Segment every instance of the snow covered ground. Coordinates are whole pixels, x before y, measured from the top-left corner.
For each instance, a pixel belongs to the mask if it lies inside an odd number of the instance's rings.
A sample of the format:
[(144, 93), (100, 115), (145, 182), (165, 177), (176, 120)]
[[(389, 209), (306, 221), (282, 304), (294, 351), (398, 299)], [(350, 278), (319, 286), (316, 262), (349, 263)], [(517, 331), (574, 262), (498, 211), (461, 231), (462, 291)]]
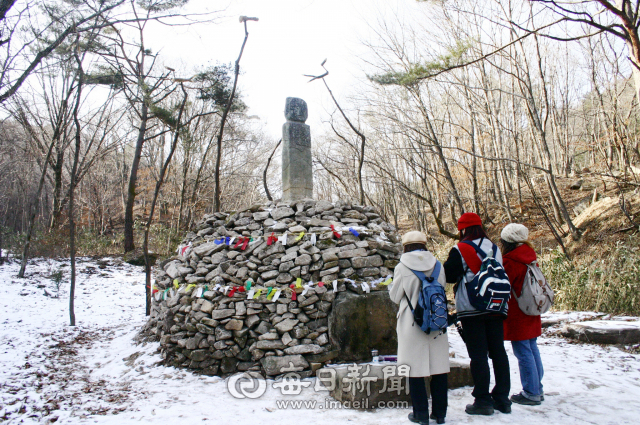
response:
[[(145, 321), (143, 275), (141, 268), (128, 265), (116, 259), (105, 258), (101, 260), (79, 259), (76, 298), (77, 328), (68, 327), (68, 263), (51, 260), (36, 260), (28, 269), (27, 279), (17, 279), (18, 263), (0, 265), (0, 422), (14, 423), (113, 424), (142, 423), (192, 424), (201, 423), (298, 425), (352, 423), (364, 424), (407, 423), (408, 409), (380, 409), (374, 412), (330, 408), (324, 404), (328, 396), (326, 392), (316, 392), (310, 384), (300, 395), (284, 396), (269, 383), (266, 393), (259, 399), (235, 399), (227, 390), (227, 381), (217, 377), (197, 376), (188, 371), (156, 365), (161, 360), (155, 343), (136, 345), (134, 338)], [(560, 325), (553, 324), (539, 343), (545, 369), (545, 403), (536, 407), (514, 406), (511, 415), (496, 413), (491, 419), (492, 424), (637, 424), (640, 413), (640, 357), (613, 347), (603, 347), (571, 342), (553, 335)], [(487, 422), (487, 418), (467, 416), (463, 407), (472, 401), (471, 387), (450, 391), (447, 424), (478, 424)], [(586, 313), (556, 313), (550, 316), (551, 322), (589, 319), (597, 315)], [(55, 294), (55, 286), (49, 276), (59, 269), (65, 273), (59, 299), (44, 294)], [(511, 364), (513, 393), (521, 389), (516, 360), (507, 344)], [(283, 409), (276, 404), (279, 400), (307, 401), (309, 408)], [(466, 355), (463, 344), (454, 330), (449, 338), (458, 358)]]

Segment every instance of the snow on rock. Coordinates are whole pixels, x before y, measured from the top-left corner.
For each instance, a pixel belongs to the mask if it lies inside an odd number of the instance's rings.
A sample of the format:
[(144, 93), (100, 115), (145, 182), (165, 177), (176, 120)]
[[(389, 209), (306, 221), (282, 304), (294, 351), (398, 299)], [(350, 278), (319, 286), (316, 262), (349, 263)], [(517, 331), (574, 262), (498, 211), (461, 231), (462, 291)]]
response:
[[(10, 424), (172, 424), (263, 424), (267, 425), (347, 423), (370, 425), (385, 423), (408, 424), (408, 408), (381, 409), (365, 412), (332, 406), (328, 402), (328, 392), (315, 389), (315, 379), (305, 379), (299, 394), (283, 395), (273, 380), (266, 381), (266, 393), (257, 399), (234, 398), (226, 387), (230, 380), (196, 374), (191, 370), (162, 366), (157, 343), (136, 343), (137, 336), (146, 319), (144, 315), (144, 281), (142, 269), (111, 259), (98, 260), (80, 259), (76, 303), (77, 327), (69, 328), (67, 312), (68, 261), (34, 260), (25, 279), (16, 279), (18, 263), (0, 265), (0, 399), (0, 420)], [(640, 405), (640, 356), (630, 354), (612, 346), (604, 347), (572, 342), (553, 336), (544, 336), (538, 339), (545, 370), (544, 384), (545, 400), (541, 406), (514, 406), (511, 415), (496, 414), (490, 420), (492, 424), (532, 425), (596, 423), (600, 425), (636, 424)], [(487, 418), (465, 415), (464, 406), (472, 401), (471, 388), (467, 387), (450, 391), (447, 424), (487, 424)], [(45, 289), (55, 294), (54, 285), (48, 277), (55, 270), (65, 270), (61, 299), (44, 296)], [(506, 343), (511, 365), (512, 392), (521, 391), (518, 369), (510, 344)], [(465, 348), (455, 330), (451, 328), (450, 341), (458, 360), (464, 360)]]
[(602, 344), (640, 344), (640, 321), (604, 320), (590, 321), (566, 324), (561, 332), (564, 336), (577, 339), (581, 341)]

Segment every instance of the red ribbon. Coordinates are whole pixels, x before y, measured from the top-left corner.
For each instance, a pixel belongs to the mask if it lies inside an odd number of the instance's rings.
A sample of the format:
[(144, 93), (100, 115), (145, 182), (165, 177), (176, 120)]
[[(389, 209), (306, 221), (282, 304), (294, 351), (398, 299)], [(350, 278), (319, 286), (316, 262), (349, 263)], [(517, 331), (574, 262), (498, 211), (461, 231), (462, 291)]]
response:
[(297, 295), (295, 291), (296, 290), (293, 290), (291, 298), (292, 301), (296, 301), (297, 299)]
[(272, 234), (268, 237), (267, 241), (267, 245), (273, 245), (271, 244), (277, 241), (277, 239), (274, 232), (273, 231)]
[(339, 239), (340, 238), (341, 238), (340, 232), (339, 234), (335, 229), (334, 225), (331, 225), (330, 227), (333, 232), (334, 236)]
[(245, 292), (245, 287), (241, 286), (239, 288), (238, 286), (238, 291), (242, 293), (243, 292)]
[(239, 247), (242, 243), (243, 242), (243, 238), (241, 237), (239, 237), (238, 240), (233, 247), (235, 249)]
[(241, 247), (242, 252), (243, 251), (246, 250), (247, 247), (249, 243), (250, 239), (250, 237), (246, 237), (244, 240), (244, 242)]
[[(156, 292), (160, 292), (158, 291), (160, 290), (154, 287), (153, 291), (152, 292), (154, 295)], [(145, 287), (149, 288), (151, 287), (147, 286)]]
[(233, 297), (235, 293), (238, 288), (236, 287), (234, 287), (234, 289), (233, 287), (229, 293), (229, 297)]
[(321, 287), (325, 286), (324, 285), (324, 282), (320, 281), (319, 283), (318, 281), (318, 286)]

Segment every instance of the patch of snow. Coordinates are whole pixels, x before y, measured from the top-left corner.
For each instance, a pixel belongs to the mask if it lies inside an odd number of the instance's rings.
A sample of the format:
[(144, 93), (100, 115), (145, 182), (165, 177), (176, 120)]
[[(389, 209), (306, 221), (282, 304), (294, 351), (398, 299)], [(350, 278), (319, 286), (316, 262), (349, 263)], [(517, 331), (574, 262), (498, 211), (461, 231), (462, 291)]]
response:
[[(137, 423), (182, 424), (230, 424), (303, 425), (353, 423), (363, 424), (406, 423), (409, 409), (382, 409), (372, 412), (329, 408), (327, 391), (314, 391), (314, 380), (298, 395), (282, 395), (268, 380), (266, 393), (258, 399), (236, 399), (227, 391), (227, 380), (195, 374), (191, 371), (161, 366), (157, 343), (135, 344), (133, 339), (146, 320), (144, 313), (144, 270), (110, 258), (101, 259), (110, 265), (102, 270), (94, 259), (81, 258), (78, 262), (78, 281), (76, 291), (76, 327), (68, 327), (68, 262), (38, 259), (32, 260), (25, 279), (16, 279), (19, 263), (0, 265), (0, 371), (0, 419), (10, 423), (47, 423), (55, 419), (57, 424), (120, 424)], [(511, 415), (496, 414), (489, 420), (494, 424), (524, 425), (549, 424), (635, 424), (640, 410), (640, 356), (629, 354), (617, 348), (575, 343), (546, 333), (538, 340), (545, 370), (544, 385), (546, 399), (540, 407), (514, 405)], [(488, 418), (465, 415), (464, 406), (472, 402), (471, 387), (449, 391), (448, 424), (483, 424)], [(599, 313), (583, 312), (549, 313), (542, 318), (568, 322), (600, 317)], [(468, 361), (466, 349), (455, 328), (449, 328), (449, 339), (456, 361)], [(58, 269), (65, 273), (60, 299), (45, 296), (43, 292), (55, 290), (49, 275)], [(509, 354), (513, 394), (521, 389), (517, 362), (507, 341), (505, 345)], [(279, 408), (277, 402), (305, 401), (316, 406), (306, 408)]]

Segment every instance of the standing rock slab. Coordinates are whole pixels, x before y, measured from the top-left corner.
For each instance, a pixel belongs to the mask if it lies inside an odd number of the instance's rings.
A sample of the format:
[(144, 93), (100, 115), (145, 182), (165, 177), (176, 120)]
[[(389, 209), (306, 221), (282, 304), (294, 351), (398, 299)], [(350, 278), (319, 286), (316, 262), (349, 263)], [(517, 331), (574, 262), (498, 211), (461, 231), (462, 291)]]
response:
[(286, 122), (283, 126), (282, 149), (282, 180), (283, 202), (313, 197), (313, 182), (310, 127), (304, 123), (308, 116), (307, 105), (304, 100), (292, 97), (286, 98), (285, 112)]
[(396, 317), (398, 306), (390, 300), (388, 291), (373, 292), (369, 294), (358, 295), (348, 291), (338, 293), (328, 318), (329, 336), (332, 345), (341, 349), (337, 361), (356, 361), (369, 360), (371, 356), (371, 348), (377, 348), (380, 354), (395, 354), (397, 349)]

